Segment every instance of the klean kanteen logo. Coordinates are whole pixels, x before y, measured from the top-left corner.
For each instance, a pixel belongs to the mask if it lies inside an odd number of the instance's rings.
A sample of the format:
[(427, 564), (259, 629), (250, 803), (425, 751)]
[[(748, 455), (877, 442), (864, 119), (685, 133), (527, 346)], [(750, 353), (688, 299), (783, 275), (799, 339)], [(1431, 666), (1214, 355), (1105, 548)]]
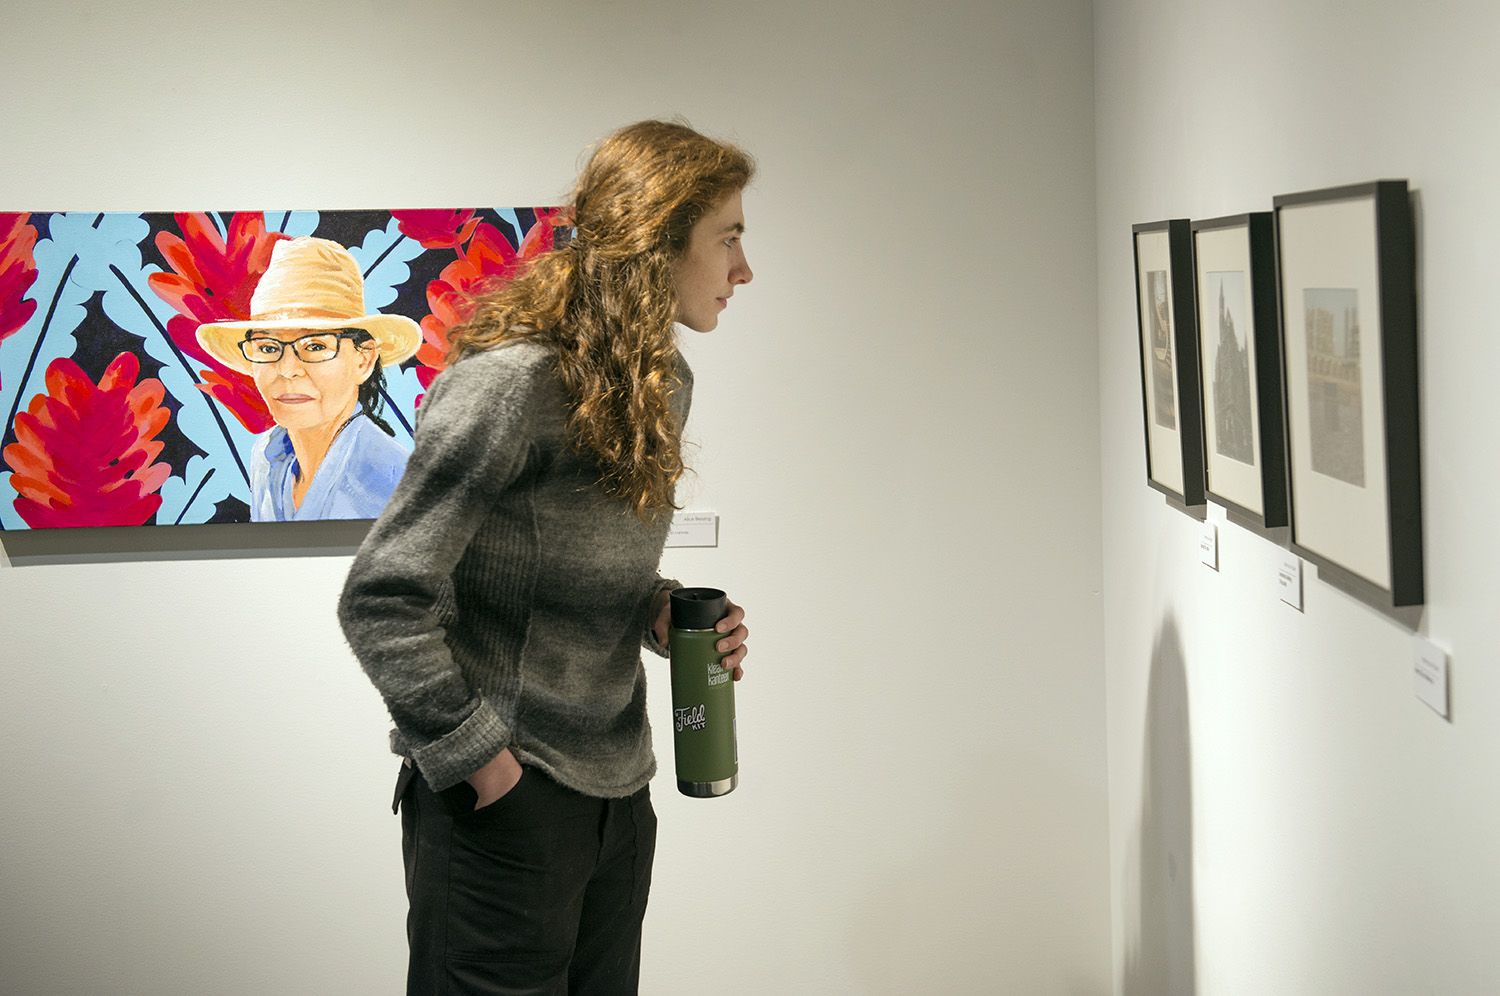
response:
[(676, 731), (681, 732), (685, 730), (703, 730), (706, 726), (706, 705), (701, 704), (694, 707), (678, 708), (674, 710)]

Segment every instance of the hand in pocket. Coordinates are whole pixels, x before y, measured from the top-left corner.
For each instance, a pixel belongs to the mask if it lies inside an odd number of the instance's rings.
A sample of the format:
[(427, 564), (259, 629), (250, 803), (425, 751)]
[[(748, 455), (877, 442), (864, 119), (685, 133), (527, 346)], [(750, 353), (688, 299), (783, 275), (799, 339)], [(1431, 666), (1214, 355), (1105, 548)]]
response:
[(510, 750), (505, 748), (485, 765), (465, 779), (477, 794), (474, 810), (481, 809), (499, 800), (509, 793), (521, 779), (523, 769)]

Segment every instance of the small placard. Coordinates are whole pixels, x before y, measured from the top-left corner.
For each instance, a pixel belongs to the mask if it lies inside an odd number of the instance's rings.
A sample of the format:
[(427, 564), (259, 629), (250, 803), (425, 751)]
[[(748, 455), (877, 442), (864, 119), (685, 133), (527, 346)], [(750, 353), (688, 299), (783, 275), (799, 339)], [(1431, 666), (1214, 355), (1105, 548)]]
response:
[(1448, 655), (1444, 650), (1418, 635), (1414, 640), (1414, 686), (1416, 697), (1446, 719), (1449, 715)]
[(1300, 557), (1288, 553), (1277, 568), (1276, 585), (1278, 598), (1298, 611), (1303, 611), (1302, 561)]
[(717, 547), (717, 538), (718, 516), (713, 512), (683, 511), (674, 515), (669, 535), (666, 543), (666, 547)]
[(1219, 570), (1217, 534), (1217, 524), (1211, 521), (1203, 523), (1200, 541), (1200, 558), (1202, 563), (1215, 571)]

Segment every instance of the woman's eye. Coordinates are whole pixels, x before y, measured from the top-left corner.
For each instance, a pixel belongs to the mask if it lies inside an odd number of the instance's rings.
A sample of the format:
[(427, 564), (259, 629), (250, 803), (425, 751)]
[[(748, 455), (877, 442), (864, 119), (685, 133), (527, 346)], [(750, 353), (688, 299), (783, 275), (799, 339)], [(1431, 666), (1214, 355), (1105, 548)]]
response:
[(251, 348), (260, 355), (265, 356), (273, 355), (281, 351), (280, 344), (267, 341), (258, 341)]

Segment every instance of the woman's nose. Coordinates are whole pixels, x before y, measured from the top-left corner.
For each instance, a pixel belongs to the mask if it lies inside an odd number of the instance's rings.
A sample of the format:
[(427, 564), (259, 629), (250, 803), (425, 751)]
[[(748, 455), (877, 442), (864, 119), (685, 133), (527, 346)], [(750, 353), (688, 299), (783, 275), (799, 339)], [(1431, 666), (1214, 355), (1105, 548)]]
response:
[(748, 283), (752, 280), (754, 275), (743, 253), (741, 253), (738, 258), (735, 267), (733, 268), (731, 278), (733, 283), (738, 284), (743, 284)]
[(303, 370), (303, 363), (291, 344), (284, 344), (281, 356), (277, 362), (277, 372), (282, 376), (290, 378)]

